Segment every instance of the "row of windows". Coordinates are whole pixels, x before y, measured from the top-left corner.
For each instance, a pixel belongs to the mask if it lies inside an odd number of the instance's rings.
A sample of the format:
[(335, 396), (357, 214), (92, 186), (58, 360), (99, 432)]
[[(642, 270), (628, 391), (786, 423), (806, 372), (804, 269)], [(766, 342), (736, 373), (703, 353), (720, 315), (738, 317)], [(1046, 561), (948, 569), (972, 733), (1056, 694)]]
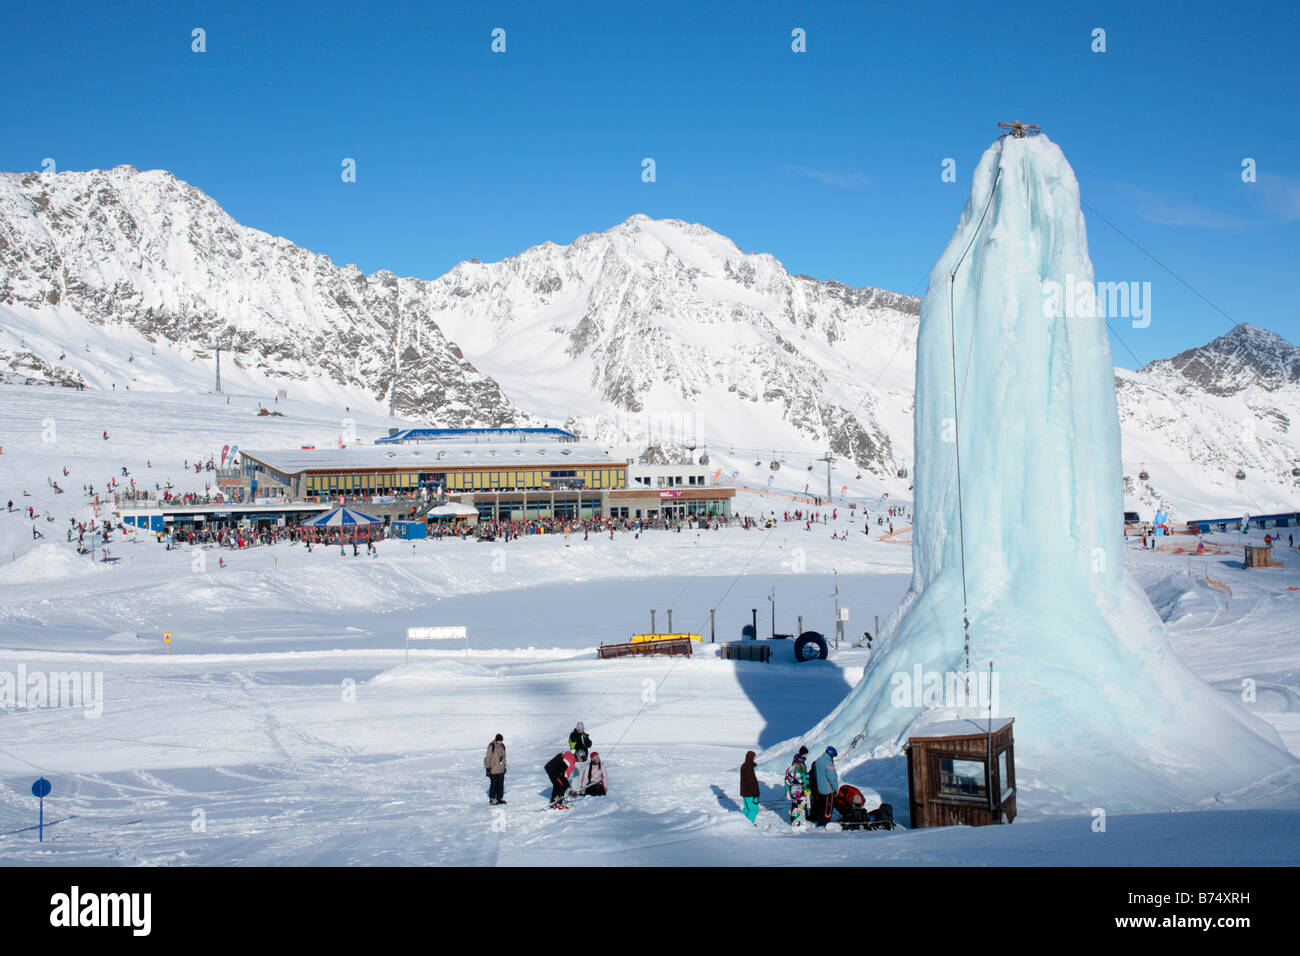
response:
[(525, 509), (522, 502), (503, 502), (498, 505), (494, 499), (477, 500), (476, 506), (481, 520), (518, 521), (545, 518), (574, 519), (579, 518), (583, 519), (600, 516), (601, 512), (600, 498), (564, 499), (557, 498), (553, 506), (547, 498), (528, 502)]
[(418, 487), (418, 473), (398, 473), (396, 474), (356, 474), (307, 476), (305, 491), (308, 493), (325, 490), (336, 491), (376, 491), (384, 489), (395, 489), (410, 490)]
[(597, 489), (625, 487), (626, 468), (593, 468), (589, 469), (514, 471), (474, 471), (442, 473), (411, 472), (327, 475), (308, 475), (306, 479), (304, 491), (310, 493), (324, 491), (375, 491), (383, 489), (413, 490), (423, 485), (444, 485), (448, 491), (483, 491), (516, 489), (545, 490), (568, 484)]
[(657, 476), (649, 476), (637, 476), (634, 481), (641, 486), (665, 487), (680, 486), (686, 484), (693, 486), (702, 486), (706, 485), (705, 475), (694, 475), (686, 476), (688, 480), (684, 481), (682, 475), (659, 475)]

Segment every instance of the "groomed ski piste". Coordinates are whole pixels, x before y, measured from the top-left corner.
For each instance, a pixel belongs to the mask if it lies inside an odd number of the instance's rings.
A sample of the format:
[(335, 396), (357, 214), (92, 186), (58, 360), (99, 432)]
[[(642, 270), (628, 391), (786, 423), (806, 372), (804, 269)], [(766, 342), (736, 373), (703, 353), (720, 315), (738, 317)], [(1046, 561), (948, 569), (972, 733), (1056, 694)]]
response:
[[(1072, 797), (1072, 780), (1039, 774), (1034, 752), (1017, 747), (1018, 816), (1011, 826), (868, 832), (790, 830), (779, 775), (761, 774), (763, 810), (755, 828), (739, 813), (738, 768), (750, 748), (763, 754), (811, 729), (843, 700), (865, 671), (868, 651), (844, 645), (823, 662), (795, 663), (788, 642), (777, 642), (772, 664), (723, 661), (708, 643), (708, 609), (716, 609), (718, 640), (733, 640), (757, 607), (760, 636), (768, 633), (774, 588), (778, 632), (803, 626), (830, 633), (835, 571), (853, 639), (895, 609), (911, 581), (911, 547), (880, 541), (875, 495), (850, 487), (873, 512), (869, 538), (841, 505), (834, 523), (699, 532), (528, 536), (512, 542), (381, 541), (377, 557), (283, 544), (233, 551), (167, 550), (153, 540), (111, 543), (112, 563), (92, 562), (65, 539), (69, 516), (90, 517), (84, 482), (100, 488), (124, 466), (141, 485), (172, 480), (177, 491), (202, 491), (203, 478), (181, 468), (229, 443), (289, 447), (336, 430), (342, 411), (324, 403), (281, 402), (284, 418), (256, 418), (259, 396), (4, 386), (0, 496), (16, 509), (0, 513), (0, 681), (82, 671), (92, 688), (78, 706), (12, 706), (0, 712), (0, 861), (7, 865), (808, 865), (1294, 865), (1300, 857), (1300, 778), (1288, 767), (1248, 788), (1195, 803), (1136, 812)], [(1281, 568), (1243, 570), (1238, 533), (1205, 538), (1221, 554), (1191, 555), (1126, 546), (1124, 560), (1160, 615), (1180, 660), (1227, 699), (1242, 701), (1244, 679), (1256, 689), (1248, 708), (1300, 754), (1300, 554), (1278, 548)], [(550, 789), (541, 766), (563, 748), (575, 721), (583, 721), (609, 771), (611, 796), (579, 800), (567, 813), (542, 813)], [(598, 660), (596, 646), (626, 640), (671, 606), (676, 630), (704, 632), (691, 658)], [(879, 793), (907, 825), (906, 759), (895, 756), (841, 765), (841, 780)], [(405, 651), (404, 630), (411, 625), (466, 625), (471, 649)], [(481, 758), (496, 732), (507, 743), (506, 807), (489, 807)], [(780, 494), (739, 494), (734, 510), (750, 515), (799, 507)], [(51, 782), (41, 843), (31, 783), (41, 775)], [(359, 433), (383, 434), (387, 419), (356, 414)]]

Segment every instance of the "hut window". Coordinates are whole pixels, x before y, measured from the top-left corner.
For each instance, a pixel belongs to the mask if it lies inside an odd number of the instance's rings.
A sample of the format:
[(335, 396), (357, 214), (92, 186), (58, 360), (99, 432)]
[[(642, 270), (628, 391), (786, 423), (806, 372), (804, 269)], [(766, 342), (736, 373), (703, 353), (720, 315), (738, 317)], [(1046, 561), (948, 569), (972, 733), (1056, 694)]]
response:
[(1011, 789), (1011, 782), (1008, 772), (1008, 749), (1003, 749), (998, 756), (998, 769), (1000, 794), (1000, 798), (1004, 798)]
[(985, 781), (985, 764), (981, 761), (956, 758), (942, 758), (940, 762), (940, 773), (939, 792), (944, 795), (964, 796), (986, 798), (987, 792)]

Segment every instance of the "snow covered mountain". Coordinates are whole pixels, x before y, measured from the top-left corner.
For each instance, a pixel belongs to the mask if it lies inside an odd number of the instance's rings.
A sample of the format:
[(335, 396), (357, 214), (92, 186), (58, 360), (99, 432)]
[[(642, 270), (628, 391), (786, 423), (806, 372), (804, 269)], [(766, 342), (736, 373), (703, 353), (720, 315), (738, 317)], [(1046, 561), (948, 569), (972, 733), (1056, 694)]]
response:
[(918, 300), (873, 288), (856, 288), (789, 274), (772, 255), (742, 253), (731, 241), (701, 225), (637, 215), (605, 232), (581, 236), (567, 247), (547, 243), (500, 263), (464, 262), (429, 286), (429, 310), (440, 327), (521, 406), (610, 442), (674, 438), (762, 453), (798, 448), (812, 456), (828, 450), (884, 477), (907, 457), (907, 415)]
[[(426, 283), (381, 271), (366, 277), (354, 265), (342, 268), (283, 239), (238, 225), (212, 198), (168, 173), (121, 166), (105, 171), (0, 175), (0, 305), (70, 311), (96, 326), (129, 326), (152, 345), (171, 343), (204, 359), (220, 344), (234, 361), (288, 387), (322, 377), (386, 406), (396, 361), (399, 370), (396, 408), (409, 415), (436, 413), (448, 424), (512, 421), (516, 413), (498, 386), (457, 353), (428, 319), (424, 306)], [(57, 363), (49, 355), (24, 359), (28, 366)], [(22, 349), (11, 348), (10, 362), (23, 366)], [(79, 346), (76, 340), (60, 343), (65, 350)], [(76, 378), (71, 372), (55, 372), (53, 377)]]
[[(1124, 440), (1126, 490), (1134, 501), (1147, 506), (1170, 502), (1185, 518), (1221, 516), (1213, 507), (1236, 507), (1229, 514), (1293, 510), (1300, 506), (1300, 478), (1291, 473), (1300, 463), (1300, 435), (1290, 429), (1300, 412), (1300, 349), (1274, 333), (1242, 323), (1206, 345), (1150, 364), (1137, 372), (1117, 371), (1116, 382)], [(1139, 477), (1143, 469), (1150, 475), (1145, 482)], [(1199, 505), (1200, 513), (1188, 510)]]
[[(786, 462), (778, 483), (801, 486), (814, 459), (829, 450), (860, 476), (840, 475), (855, 493), (906, 492), (912, 460), (912, 411), (918, 298), (791, 274), (771, 255), (748, 253), (703, 225), (638, 216), (565, 245), (545, 243), (498, 263), (464, 262), (434, 281), (364, 273), (232, 220), (211, 197), (167, 173), (120, 166), (108, 171), (0, 174), (0, 376), (7, 380), (202, 392), (211, 388), (214, 345), (222, 344), (225, 386), (268, 396), (282, 387), (295, 397), (383, 412), (392, 398), (400, 417), (439, 424), (564, 423), (592, 439), (625, 447), (705, 445), (720, 465), (746, 482), (766, 482), (770, 459)], [(1289, 473), (1300, 451), (1288, 428), (1300, 408), (1297, 348), (1265, 331), (1243, 326), (1218, 341), (1136, 372), (1117, 371), (1129, 505), (1145, 510), (1164, 501), (1181, 517), (1297, 507), (1300, 485)]]

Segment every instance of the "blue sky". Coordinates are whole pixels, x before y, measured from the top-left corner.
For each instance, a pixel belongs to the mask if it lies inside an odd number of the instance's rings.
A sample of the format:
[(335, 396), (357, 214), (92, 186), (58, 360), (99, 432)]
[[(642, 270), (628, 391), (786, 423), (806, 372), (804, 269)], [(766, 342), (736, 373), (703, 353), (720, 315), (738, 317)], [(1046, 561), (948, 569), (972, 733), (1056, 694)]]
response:
[[(497, 260), (544, 241), (566, 242), (639, 213), (705, 223), (749, 251), (771, 252), (792, 272), (922, 295), (925, 275), (955, 227), (975, 162), (1006, 119), (1040, 123), (1075, 166), (1084, 200), (1125, 235), (1085, 209), (1098, 279), (1152, 282), (1152, 322), (1145, 330), (1116, 321), (1115, 361), (1129, 367), (1206, 342), (1233, 324), (1131, 244), (1136, 242), (1230, 316), (1300, 340), (1296, 299), (1300, 237), (1300, 6), (1286, 2), (1248, 10), (1199, 0), (1180, 5), (1005, 3), (499, 3), (479, 1), (408, 4), (143, 4), (33, 6), (12, 10), (0, 39), (0, 73), (9, 92), (0, 170), (37, 170), (48, 156), (63, 170), (131, 165), (169, 170), (215, 197), (234, 218), (346, 263), (432, 279), (463, 259)], [(806, 30), (807, 53), (791, 52), (791, 30)], [(357, 160), (357, 182), (341, 182), (343, 158)], [(506, 29), (506, 53), (491, 52), (491, 30)], [(941, 182), (941, 162), (956, 159), (957, 183)], [(1259, 181), (1242, 183), (1241, 162), (1254, 158)], [(194, 27), (206, 30), (206, 53), (190, 51)], [(656, 159), (656, 182), (641, 181), (644, 157)], [(1106, 53), (1092, 52), (1094, 28), (1106, 30)]]

